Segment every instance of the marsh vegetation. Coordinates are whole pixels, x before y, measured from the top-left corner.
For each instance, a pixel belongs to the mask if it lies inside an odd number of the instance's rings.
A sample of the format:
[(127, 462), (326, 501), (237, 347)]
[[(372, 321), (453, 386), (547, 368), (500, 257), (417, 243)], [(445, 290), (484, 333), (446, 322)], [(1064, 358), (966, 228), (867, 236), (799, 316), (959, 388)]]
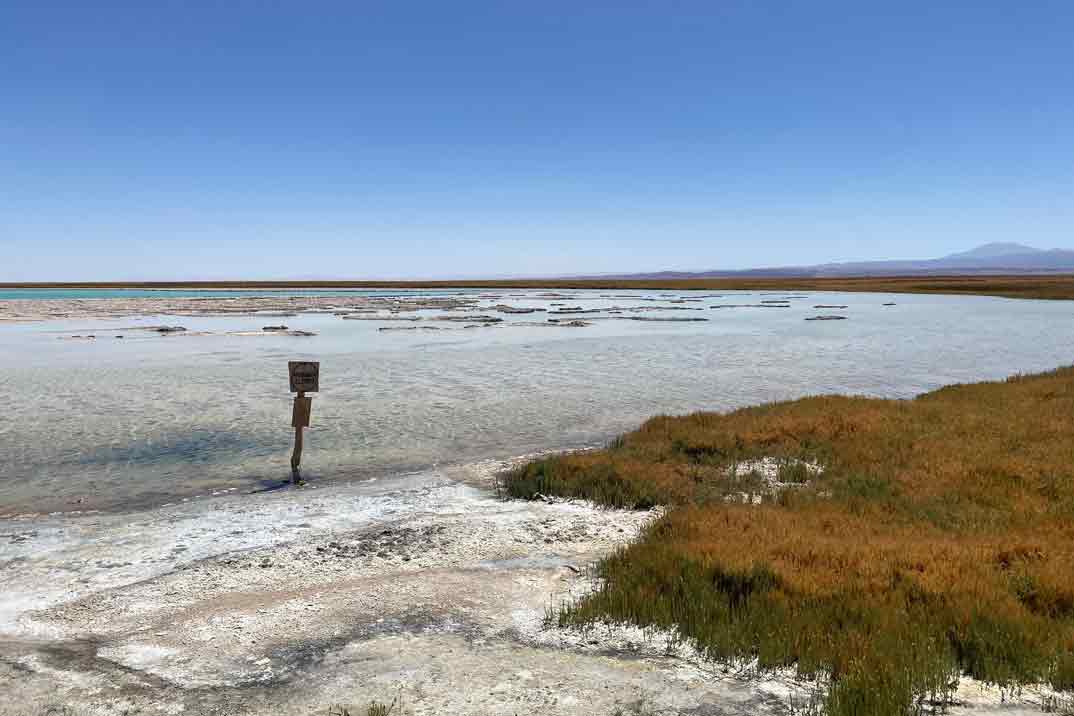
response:
[[(529, 463), (506, 476), (504, 486), (512, 496), (555, 495), (585, 498), (612, 507), (672, 506), (637, 542), (600, 563), (598, 589), (586, 599), (557, 608), (553, 618), (565, 626), (607, 621), (674, 630), (715, 661), (767, 670), (790, 668), (829, 685), (824, 707), (828, 714), (910, 714), (946, 702), (962, 675), (1007, 688), (1046, 683), (1063, 701), (1074, 687), (1074, 367), (992, 383), (951, 386), (907, 401), (827, 396), (753, 407), (725, 414), (707, 413), (655, 418), (601, 450), (555, 456)], [(777, 489), (754, 473), (741, 474), (736, 465), (764, 458), (780, 460)], [(728, 499), (745, 491), (757, 499)]]

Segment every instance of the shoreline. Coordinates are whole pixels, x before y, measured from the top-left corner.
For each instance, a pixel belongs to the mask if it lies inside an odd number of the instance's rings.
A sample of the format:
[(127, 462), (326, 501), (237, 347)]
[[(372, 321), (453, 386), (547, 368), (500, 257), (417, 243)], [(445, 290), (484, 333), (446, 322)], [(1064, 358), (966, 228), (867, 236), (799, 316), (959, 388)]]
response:
[(803, 290), (816, 291), (974, 295), (1061, 300), (1074, 298), (1074, 274), (955, 274), (840, 277), (746, 277), (635, 279), (536, 279), (397, 281), (227, 281), (119, 282), (22, 282), (0, 283), (0, 289), (184, 289), (190, 290), (261, 289), (448, 289), (452, 288), (495, 289), (658, 289), (681, 290)]
[[(392, 693), (409, 688), (418, 671), (433, 681), (455, 668), (452, 713), (464, 713), (467, 674), (443, 660), (455, 650), (494, 683), (487, 684), (487, 702), (513, 708), (524, 691), (541, 708), (560, 703), (560, 696), (508, 685), (497, 689), (503, 665), (532, 670), (534, 657), (556, 670), (559, 678), (578, 678), (536, 639), (550, 594), (568, 594), (585, 580), (584, 565), (630, 539), (652, 517), (644, 513), (617, 513), (577, 503), (535, 504), (499, 501), (491, 492), (493, 476), (510, 462), (486, 461), (455, 472), (430, 474), (408, 486), (375, 497), (350, 487), (272, 494), (253, 500), (227, 496), (211, 504), (188, 504), (127, 515), (100, 515), (17, 524), (0, 520), (4, 548), (5, 606), (0, 623), (0, 673), (17, 668), (8, 701), (20, 713), (60, 704), (79, 713), (110, 713), (122, 705), (135, 713), (167, 711), (178, 704), (197, 713), (225, 702), (242, 714), (272, 707), (291, 714), (374, 698), (390, 702)], [(336, 668), (355, 650), (379, 649), (394, 644), (382, 657), (408, 660), (411, 677), (403, 681), (363, 659), (353, 668)], [(604, 676), (609, 667), (598, 657), (581, 659)], [(408, 692), (408, 707), (422, 698)], [(617, 678), (633, 678), (630, 667)], [(364, 673), (360, 688), (351, 682)]]
[[(600, 449), (606, 441), (542, 449), (522, 456), (491, 455), (479, 461), (462, 460), (417, 466), (384, 466), (374, 471), (357, 476), (350, 474), (338, 475), (307, 473), (307, 484), (299, 489), (291, 484), (289, 473), (281, 473), (278, 484), (256, 488), (252, 484), (218, 488), (208, 492), (191, 494), (175, 493), (157, 498), (137, 496), (114, 502), (99, 500), (86, 503), (84, 509), (34, 510), (16, 503), (13, 508), (5, 506), (0, 513), (0, 523), (6, 520), (24, 522), (92, 517), (107, 518), (151, 512), (156, 510), (211, 505), (212, 501), (239, 498), (257, 499), (261, 497), (281, 493), (326, 490), (355, 490), (374, 485), (377, 490), (392, 489), (384, 486), (403, 483), (432, 474), (441, 473), (454, 476), (463, 485), (478, 488), (496, 487), (485, 480), (467, 479), (467, 473), (475, 464), (492, 463), (511, 463), (553, 455), (573, 454)], [(263, 482), (263, 478), (250, 478), (255, 482)]]

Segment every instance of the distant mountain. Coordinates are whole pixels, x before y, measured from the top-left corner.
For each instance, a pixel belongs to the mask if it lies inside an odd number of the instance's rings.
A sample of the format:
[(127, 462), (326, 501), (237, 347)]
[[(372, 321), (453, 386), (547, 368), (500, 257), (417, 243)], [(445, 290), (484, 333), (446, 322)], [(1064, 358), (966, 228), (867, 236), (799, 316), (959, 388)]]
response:
[(934, 259), (873, 261), (833, 263), (803, 266), (771, 267), (742, 270), (674, 271), (607, 276), (601, 278), (627, 278), (650, 279), (739, 277), (837, 277), (891, 275), (982, 274), (1038, 274), (1074, 272), (1074, 250), (1053, 249), (1043, 250), (1016, 243), (989, 243), (970, 250)]
[(943, 258), (950, 259), (988, 259), (1006, 256), (1040, 253), (1044, 251), (1021, 244), (1010, 242), (995, 242), (982, 245), (968, 251), (952, 254)]

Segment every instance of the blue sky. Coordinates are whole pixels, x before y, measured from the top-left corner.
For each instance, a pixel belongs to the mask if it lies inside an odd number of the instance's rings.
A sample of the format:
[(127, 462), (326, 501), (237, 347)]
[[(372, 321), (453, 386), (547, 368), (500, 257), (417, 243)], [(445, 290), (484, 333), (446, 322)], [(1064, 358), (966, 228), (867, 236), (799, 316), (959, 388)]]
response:
[(932, 257), (995, 240), (1074, 249), (1074, 2), (678, 2), (644, 3), (82, 2), (14, 1), (0, 10), (0, 281), (253, 278), (448, 277), (731, 268), (867, 259)]

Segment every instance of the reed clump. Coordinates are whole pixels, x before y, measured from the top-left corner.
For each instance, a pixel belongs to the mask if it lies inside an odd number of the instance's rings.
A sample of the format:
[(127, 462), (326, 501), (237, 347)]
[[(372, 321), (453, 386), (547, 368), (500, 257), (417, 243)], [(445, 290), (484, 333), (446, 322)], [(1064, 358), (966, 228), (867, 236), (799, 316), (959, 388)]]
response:
[[(599, 566), (600, 588), (587, 599), (559, 610), (555, 618), (564, 625), (606, 620), (675, 630), (713, 659), (771, 669), (790, 667), (830, 684), (825, 706), (828, 714), (910, 714), (947, 700), (962, 675), (1006, 687), (1044, 683), (1063, 693), (1074, 690), (1074, 367), (992, 383), (952, 386), (907, 401), (825, 396), (749, 408), (726, 414), (705, 413), (652, 419), (605, 450), (558, 456), (532, 462), (506, 477), (506, 490), (519, 498), (538, 493), (582, 497), (615, 507), (673, 506), (637, 541)], [(727, 498), (744, 489), (733, 466), (759, 457), (776, 457), (785, 465), (820, 464), (820, 472), (780, 467), (781, 482), (795, 482), (794, 490), (759, 490), (761, 504)]]

